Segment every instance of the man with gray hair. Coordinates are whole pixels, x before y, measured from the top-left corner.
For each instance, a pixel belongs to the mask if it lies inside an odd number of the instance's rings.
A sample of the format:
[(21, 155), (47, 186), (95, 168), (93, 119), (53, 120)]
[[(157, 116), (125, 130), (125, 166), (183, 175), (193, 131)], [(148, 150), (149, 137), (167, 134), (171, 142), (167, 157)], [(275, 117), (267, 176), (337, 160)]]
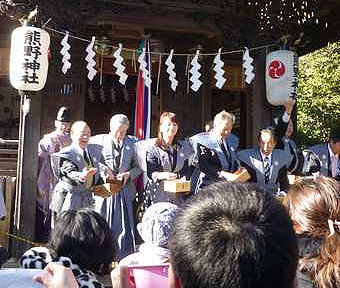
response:
[(139, 176), (141, 172), (137, 162), (137, 157), (134, 143), (138, 140), (132, 136), (126, 135), (129, 128), (129, 120), (127, 116), (123, 114), (115, 114), (110, 121), (110, 130), (109, 134), (105, 134), (97, 135), (91, 138), (91, 142), (102, 146), (102, 162), (111, 169), (113, 177), (123, 181), (123, 186), (119, 192), (107, 198), (99, 196), (95, 196), (95, 210), (99, 213), (106, 219), (112, 229), (114, 238), (118, 242), (116, 261), (136, 251), (135, 250), (135, 225), (133, 209), (133, 204), (136, 193), (136, 189), (133, 180)]
[(232, 114), (224, 110), (214, 116), (214, 128), (209, 132), (204, 132), (196, 135), (191, 138), (196, 154), (195, 158), (200, 174), (197, 180), (192, 179), (192, 184), (195, 188), (195, 192), (197, 193), (199, 189), (210, 183), (223, 179), (227, 179), (227, 176), (225, 172), (233, 172), (237, 170), (238, 164), (235, 153), (239, 144), (239, 138), (231, 133), (232, 127), (236, 117)]

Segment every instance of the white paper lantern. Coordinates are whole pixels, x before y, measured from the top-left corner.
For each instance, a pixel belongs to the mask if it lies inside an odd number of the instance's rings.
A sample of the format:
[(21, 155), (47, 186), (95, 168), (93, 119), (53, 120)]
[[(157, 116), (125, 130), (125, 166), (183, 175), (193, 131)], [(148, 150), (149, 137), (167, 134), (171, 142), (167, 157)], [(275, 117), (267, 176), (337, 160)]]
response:
[(296, 91), (298, 83), (298, 59), (297, 55), (293, 52), (288, 50), (278, 50), (268, 54), (266, 60), (266, 85), (267, 99), (270, 104), (275, 105), (282, 105), (287, 102), (288, 102), (290, 98), (296, 98)]
[(22, 26), (14, 30), (12, 34), (11, 41), (10, 66), (10, 81), (12, 86), (17, 89), (27, 91), (38, 91), (44, 88), (46, 82), (48, 70), (48, 50), (50, 43), (50, 37), (47, 32), (39, 28), (28, 26)]

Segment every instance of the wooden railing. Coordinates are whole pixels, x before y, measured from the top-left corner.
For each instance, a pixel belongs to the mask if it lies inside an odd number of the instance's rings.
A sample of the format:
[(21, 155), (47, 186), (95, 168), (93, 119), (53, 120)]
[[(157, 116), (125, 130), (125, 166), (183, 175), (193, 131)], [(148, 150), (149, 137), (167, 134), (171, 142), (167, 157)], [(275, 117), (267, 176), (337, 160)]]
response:
[(19, 140), (7, 140), (0, 138), (0, 175), (5, 176), (16, 176), (17, 163), (18, 145)]
[(6, 210), (6, 215), (5, 219), (0, 219), (0, 245), (5, 247), (5, 248), (9, 249), (9, 239), (8, 235), (7, 235), (11, 228), (10, 228), (14, 210), (15, 194), (15, 180), (17, 168), (18, 140), (7, 140), (0, 138), (0, 186), (1, 200), (5, 204)]
[[(15, 177), (7, 176), (0, 176), (0, 191), (1, 195), (0, 196), (3, 199), (0, 199), (6, 207), (6, 216), (0, 219), (0, 246), (2, 246), (9, 250), (9, 240), (10, 238), (8, 234), (10, 231), (13, 217), (15, 201)], [(3, 210), (1, 214), (3, 216)]]

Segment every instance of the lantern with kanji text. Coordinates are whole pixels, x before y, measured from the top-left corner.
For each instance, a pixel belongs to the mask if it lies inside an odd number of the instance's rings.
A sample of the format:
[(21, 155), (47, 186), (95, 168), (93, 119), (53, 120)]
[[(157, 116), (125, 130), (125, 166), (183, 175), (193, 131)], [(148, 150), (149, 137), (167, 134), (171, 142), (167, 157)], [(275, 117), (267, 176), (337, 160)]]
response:
[(12, 33), (11, 41), (10, 64), (10, 81), (12, 86), (18, 90), (29, 91), (38, 91), (44, 88), (46, 82), (48, 70), (48, 51), (50, 43), (50, 35), (44, 30), (30, 26), (23, 26), (15, 29)]

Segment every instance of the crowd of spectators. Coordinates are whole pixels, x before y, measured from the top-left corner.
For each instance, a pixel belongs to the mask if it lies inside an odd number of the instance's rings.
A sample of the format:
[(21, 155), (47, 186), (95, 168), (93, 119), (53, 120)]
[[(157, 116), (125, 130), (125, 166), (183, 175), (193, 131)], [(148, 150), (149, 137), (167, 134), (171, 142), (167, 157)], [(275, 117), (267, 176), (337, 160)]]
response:
[[(155, 203), (147, 209), (142, 220), (138, 225), (138, 231), (144, 242), (139, 247), (139, 251), (123, 258), (113, 271), (112, 266), (116, 249), (111, 230), (105, 219), (91, 208), (64, 211), (59, 217), (53, 230), (47, 247), (34, 247), (25, 252), (20, 261), (22, 268), (41, 269), (34, 277), (33, 281), (48, 288), (99, 288), (105, 285), (97, 280), (97, 275), (111, 274), (113, 288), (121, 287), (121, 279), (126, 267), (132, 264), (153, 264), (170, 263), (169, 276), (169, 288), (194, 288), (198, 287), (217, 288), (269, 287), (334, 288), (340, 286), (340, 184), (334, 179), (318, 175), (298, 178), (294, 184), (290, 185), (285, 205), (273, 195), (264, 191), (262, 187), (254, 183), (236, 184), (217, 182), (207, 186), (182, 207), (166, 202)], [(0, 280), (2, 274), (4, 270), (0, 270)]]

